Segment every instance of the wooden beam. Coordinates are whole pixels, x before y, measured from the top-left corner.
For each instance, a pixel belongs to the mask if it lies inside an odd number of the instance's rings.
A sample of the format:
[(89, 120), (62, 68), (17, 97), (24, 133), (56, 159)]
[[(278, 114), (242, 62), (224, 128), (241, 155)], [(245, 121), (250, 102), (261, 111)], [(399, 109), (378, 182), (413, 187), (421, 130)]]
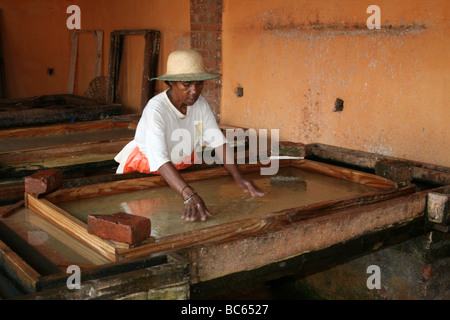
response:
[(442, 166), (415, 161), (372, 153), (361, 151), (343, 148), (322, 144), (314, 143), (306, 146), (307, 157), (310, 159), (319, 159), (323, 161), (329, 161), (355, 167), (366, 170), (374, 170), (377, 162), (383, 160), (401, 161), (413, 167), (412, 170), (412, 176), (414, 180), (429, 183), (441, 185), (450, 185), (450, 168)]

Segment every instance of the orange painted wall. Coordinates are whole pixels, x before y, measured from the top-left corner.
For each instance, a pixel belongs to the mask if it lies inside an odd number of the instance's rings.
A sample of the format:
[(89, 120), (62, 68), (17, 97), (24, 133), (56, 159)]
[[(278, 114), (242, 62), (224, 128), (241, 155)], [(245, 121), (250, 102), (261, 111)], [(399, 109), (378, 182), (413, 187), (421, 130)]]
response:
[[(70, 40), (71, 31), (66, 26), (66, 20), (71, 16), (65, 11), (69, 5), (78, 5), (81, 10), (81, 30), (104, 30), (102, 75), (107, 75), (108, 67), (110, 32), (114, 30), (129, 29), (156, 29), (162, 31), (159, 68), (158, 74), (165, 72), (165, 64), (168, 55), (172, 50), (188, 48), (190, 44), (190, 19), (189, 0), (98, 0), (94, 1), (82, 0), (67, 1), (55, 0), (22, 0), (18, 1), (0, 0), (0, 7), (2, 11), (2, 21), (0, 25), (3, 41), (7, 83), (7, 93), (9, 98), (15, 98), (46, 94), (67, 93), (71, 45)], [(121, 76), (121, 96), (125, 112), (130, 113), (139, 112), (144, 41), (142, 36), (126, 36)], [(92, 35), (83, 34), (79, 36), (77, 68), (74, 94), (83, 95), (94, 76), (95, 46)], [(157, 92), (165, 90), (165, 84), (157, 82)], [(47, 67), (54, 68), (55, 72), (52, 76), (47, 74)]]
[[(66, 25), (67, 14), (65, 13), (68, 1), (43, 0), (39, 1), (26, 0), (16, 1), (0, 0), (0, 28), (5, 66), (7, 98), (19, 98), (44, 94), (65, 93), (67, 89), (68, 72), (70, 56), (70, 48), (69, 37)], [(54, 68), (54, 75), (50, 76), (47, 72), (48, 68)]]
[[(316, 142), (442, 165), (450, 166), (449, 136), (450, 102), (449, 96), (450, 46), (450, 0), (424, 1), (420, 0), (388, 1), (344, 0), (340, 1), (320, 0), (315, 1), (297, 0), (262, 1), (256, 0), (224, 0), (222, 45), (223, 53), (221, 123), (258, 129), (280, 129), (280, 139), (306, 143)], [(370, 30), (365, 26), (369, 15), (366, 10), (373, 3), (381, 8), (381, 30)], [(332, 112), (337, 97), (344, 99), (344, 111)], [(244, 87), (244, 97), (238, 98), (234, 93), (237, 86)]]
[[(254, 0), (223, 0), (222, 43), (222, 72), (221, 123), (253, 128), (280, 129), (280, 139), (308, 143), (317, 142), (437, 164), (450, 166), (448, 122), (450, 115), (448, 90), (450, 62), (449, 25), (450, 2), (446, 0), (424, 1), (420, 0), (378, 1), (358, 0), (280, 0), (276, 1)], [(162, 37), (159, 74), (165, 73), (165, 62), (170, 51), (190, 46), (190, 0), (63, 0), (0, 0), (1, 16), (0, 24), (5, 62), (8, 98), (16, 98), (67, 92), (70, 52), (70, 31), (66, 27), (66, 8), (72, 4), (80, 5), (82, 30), (100, 29), (105, 31), (103, 54), (103, 76), (107, 73), (110, 31), (119, 29), (155, 28), (162, 31)], [(139, 112), (143, 39), (134, 38), (126, 42), (121, 90), (126, 112)], [(94, 72), (94, 42), (89, 35), (80, 35), (75, 93), (83, 95)], [(367, 30), (367, 7), (376, 3), (381, 9), (382, 30)], [(344, 112), (332, 112), (337, 97), (344, 100)], [(244, 96), (238, 99), (234, 92), (238, 84), (244, 88)], [(164, 90), (166, 85), (158, 81), (157, 92)], [(47, 74), (48, 68), (54, 68), (54, 75)]]

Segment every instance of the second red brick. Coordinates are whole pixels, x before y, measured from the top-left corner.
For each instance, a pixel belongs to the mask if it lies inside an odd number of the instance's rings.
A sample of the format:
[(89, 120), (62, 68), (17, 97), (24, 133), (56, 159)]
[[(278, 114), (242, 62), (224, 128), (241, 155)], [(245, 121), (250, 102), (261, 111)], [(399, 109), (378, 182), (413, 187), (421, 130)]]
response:
[(149, 218), (128, 214), (123, 212), (119, 212), (114, 214), (96, 215), (88, 215), (87, 221), (88, 229), (87, 227), (88, 232), (104, 239), (106, 239), (131, 244), (135, 244), (143, 241), (150, 237), (151, 227), (151, 222)]

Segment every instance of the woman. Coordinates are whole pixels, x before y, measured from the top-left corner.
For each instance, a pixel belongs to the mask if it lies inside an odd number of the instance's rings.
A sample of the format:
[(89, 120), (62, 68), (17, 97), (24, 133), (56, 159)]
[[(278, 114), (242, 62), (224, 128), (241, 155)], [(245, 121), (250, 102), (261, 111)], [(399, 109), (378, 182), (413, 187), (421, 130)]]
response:
[(179, 50), (171, 53), (168, 58), (166, 74), (155, 79), (164, 81), (170, 88), (152, 98), (144, 109), (136, 130), (135, 138), (114, 158), (120, 164), (116, 173), (138, 172), (159, 174), (163, 177), (170, 187), (180, 194), (186, 206), (181, 218), (194, 222), (199, 217), (204, 221), (211, 215), (200, 195), (185, 182), (178, 170), (183, 169), (195, 163), (197, 154), (194, 149), (199, 146), (206, 144), (209, 148), (214, 148), (215, 154), (235, 181), (244, 192), (249, 192), (253, 197), (265, 195), (252, 182), (244, 177), (234, 163), (233, 153), (219, 127), (207, 102), (201, 95), (204, 81), (217, 78), (221, 75), (206, 72), (201, 54), (193, 50)]

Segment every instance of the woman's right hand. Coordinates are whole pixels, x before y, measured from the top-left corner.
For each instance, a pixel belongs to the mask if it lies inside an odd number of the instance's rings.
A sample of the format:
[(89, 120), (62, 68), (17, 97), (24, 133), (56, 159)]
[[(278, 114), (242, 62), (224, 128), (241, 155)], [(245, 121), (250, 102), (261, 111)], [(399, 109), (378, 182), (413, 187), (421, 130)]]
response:
[(212, 215), (208, 210), (204, 202), (200, 196), (196, 194), (195, 190), (185, 182), (181, 175), (171, 162), (165, 162), (158, 170), (163, 178), (169, 185), (171, 187), (179, 193), (180, 193), (182, 198), (185, 202), (185, 208), (182, 215), (182, 218), (188, 221), (196, 221), (199, 217), (203, 221)]

